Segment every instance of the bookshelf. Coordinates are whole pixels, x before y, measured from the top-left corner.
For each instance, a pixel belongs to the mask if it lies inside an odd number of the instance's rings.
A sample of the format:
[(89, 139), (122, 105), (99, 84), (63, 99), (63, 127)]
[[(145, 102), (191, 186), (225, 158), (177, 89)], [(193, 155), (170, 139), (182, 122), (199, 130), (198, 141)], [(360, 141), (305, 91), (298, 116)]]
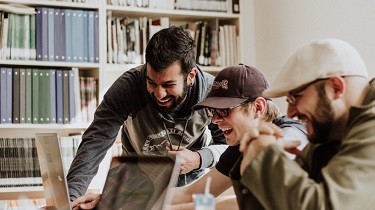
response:
[[(159, 8), (150, 8), (122, 6), (111, 5), (104, 0), (86, 0), (86, 3), (40, 0), (0, 0), (0, 4), (18, 4), (36, 8), (40, 7), (76, 10), (81, 10), (96, 11), (99, 17), (97, 29), (98, 33), (98, 62), (81, 62), (26, 60), (13, 60), (2, 58), (0, 60), (0, 67), (21, 68), (64, 69), (77, 69), (80, 76), (93, 77), (98, 81), (96, 95), (98, 104), (109, 87), (124, 71), (139, 65), (142, 62), (130, 63), (119, 63), (109, 62), (108, 56), (109, 50), (107, 29), (108, 17), (121, 19), (126, 17), (130, 20), (134, 20), (143, 17), (152, 20), (162, 17), (169, 18), (169, 25), (180, 25), (189, 22), (203, 21), (218, 31), (220, 26), (229, 25), (234, 25), (234, 33), (239, 41), (238, 36), (243, 36), (239, 28), (240, 24), (241, 15), (230, 12), (175, 10)], [(55, 132), (62, 136), (67, 136), (72, 133), (79, 133), (83, 131), (88, 127), (90, 122), (78, 122), (76, 123), (58, 124), (54, 123), (44, 124), (33, 124), (27, 123), (23, 124), (7, 123), (0, 123), (0, 138), (33, 138), (35, 133), (40, 132)], [(18, 188), (0, 188), (0, 200), (13, 199), (17, 199), (21, 194), (30, 198), (38, 198), (43, 197), (42, 187), (22, 187)], [(111, 155), (109, 151), (104, 161), (105, 163), (100, 167), (98, 175), (93, 180), (94, 185), (88, 188), (95, 189), (100, 188), (104, 183), (105, 178)], [(227, 64), (222, 64), (207, 66), (199, 65), (203, 71), (215, 74)], [(237, 60), (232, 61), (234, 65), (240, 61), (239, 42), (236, 51)]]

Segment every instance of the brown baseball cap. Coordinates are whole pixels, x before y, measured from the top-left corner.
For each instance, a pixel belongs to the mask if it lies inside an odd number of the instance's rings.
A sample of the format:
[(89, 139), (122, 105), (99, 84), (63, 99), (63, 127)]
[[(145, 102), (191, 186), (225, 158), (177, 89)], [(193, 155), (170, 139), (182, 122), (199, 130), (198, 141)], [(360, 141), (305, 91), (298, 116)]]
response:
[(253, 67), (243, 64), (238, 65), (230, 66), (225, 68), (219, 72), (219, 74), (215, 77), (209, 97), (197, 104), (192, 107), (194, 111), (195, 110), (207, 107), (213, 108), (224, 109), (232, 107), (241, 103), (249, 99), (263, 96), (262, 92), (268, 88), (269, 86), (268, 80), (266, 78), (259, 70)]

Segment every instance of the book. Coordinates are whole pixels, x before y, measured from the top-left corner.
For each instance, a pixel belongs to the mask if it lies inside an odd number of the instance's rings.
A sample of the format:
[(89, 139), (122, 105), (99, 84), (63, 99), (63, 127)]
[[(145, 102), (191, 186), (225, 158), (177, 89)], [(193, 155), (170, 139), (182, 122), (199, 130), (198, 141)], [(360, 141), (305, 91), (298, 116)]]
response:
[(26, 122), (26, 69), (24, 68), (20, 68), (20, 96), (19, 100), (20, 106), (19, 110), (20, 114), (19, 115), (20, 123), (22, 123), (22, 124)]
[(42, 29), (43, 28), (42, 23), (42, 9), (41, 7), (37, 7), (36, 10), (37, 12), (35, 16), (35, 27), (36, 29), (35, 34), (36, 40), (35, 38), (36, 44), (36, 60), (43, 60), (42, 49), (43, 36)]
[(58, 124), (63, 124), (64, 120), (63, 122), (63, 70), (56, 70), (56, 119)]
[(56, 108), (56, 70), (54, 69), (51, 69), (46, 71), (49, 71), (50, 77), (49, 76), (50, 80), (49, 86), (50, 92), (49, 90), (50, 96), (50, 115), (49, 113), (50, 118), (49, 123), (57, 123)]
[(44, 61), (48, 61), (49, 59), (49, 54), (48, 49), (49, 51), (48, 44), (49, 44), (48, 37), (49, 37), (48, 30), (48, 8), (44, 8), (43, 6), (42, 11), (42, 27), (41, 31), (42, 35), (42, 44), (41, 42), (42, 48), (42, 60)]
[(54, 60), (57, 61), (63, 61), (61, 60), (62, 56), (62, 38), (64, 35), (62, 32), (62, 28), (66, 27), (62, 24), (61, 10), (62, 12), (63, 10), (64, 9), (55, 8), (54, 11), (54, 21), (53, 25), (54, 41)]
[(2, 59), (6, 59), (7, 57), (7, 48), (8, 36), (8, 32), (9, 24), (8, 26), (9, 20), (8, 15), (7, 13), (3, 13), (2, 18), (3, 16), (2, 23), (2, 35), (1, 52), (1, 56), (0, 56)]
[[(7, 84), (7, 68), (5, 67), (0, 67), (0, 98), (2, 99), (6, 99), (7, 97), (7, 90), (6, 92)], [(1, 100), (0, 103), (0, 123), (6, 123), (7, 111), (7, 105), (6, 100)]]
[(71, 62), (73, 61), (72, 46), (72, 20), (73, 10), (69, 9), (65, 9), (65, 59), (67, 62)]
[(22, 31), (21, 36), (22, 34), (21, 40), (23, 36), (23, 45), (20, 46), (23, 48), (23, 58), (21, 59), (27, 60), (31, 60), (30, 41), (31, 41), (30, 32), (31, 23), (30, 25), (31, 18), (30, 20), (30, 15), (22, 15), (24, 16), (20, 18), (23, 18), (23, 27), (21, 26)]
[[(53, 8), (48, 8), (48, 24), (47, 28), (48, 32), (48, 61), (54, 61), (55, 59), (55, 29), (54, 24), (55, 24), (54, 20), (55, 16), (55, 9)], [(57, 11), (58, 13), (58, 9), (56, 9)], [(57, 39), (59, 38), (57, 37), (56, 37)]]
[(34, 14), (35, 15), (30, 15), (30, 47), (30, 60), (36, 60), (36, 15)]
[(36, 10), (37, 12), (35, 17), (36, 21), (36, 60), (45, 61), (49, 60), (48, 59), (48, 25), (48, 9), (43, 7), (37, 7)]
[(89, 37), (88, 28), (89, 22), (88, 11), (86, 10), (82, 10), (82, 20), (83, 18), (82, 25), (82, 31), (83, 33), (79, 35), (82, 37), (82, 45), (81, 43), (82, 51), (82, 60), (79, 62), (89, 62), (89, 45), (88, 41)]
[(66, 61), (66, 26), (65, 9), (60, 9), (60, 33), (61, 31), (60, 37), (60, 41), (58, 46), (60, 57), (60, 61)]
[(75, 93), (79, 93), (75, 90), (75, 75), (74, 71), (77, 71), (77, 77), (78, 75), (78, 70), (74, 68), (73, 69), (69, 71), (69, 77), (68, 81), (69, 85), (68, 89), (69, 89), (68, 97), (69, 99), (69, 122), (72, 124), (76, 123), (76, 108), (75, 97)]
[(83, 36), (84, 32), (84, 28), (85, 28), (83, 24), (84, 19), (83, 16), (83, 11), (81, 10), (73, 10), (72, 21), (72, 46), (73, 62), (83, 62), (84, 52), (84, 47), (83, 42), (84, 44), (84, 38)]
[(239, 12), (240, 14), (240, 7), (239, 3), (240, 5), (240, 0), (231, 0), (232, 2), (232, 13), (238, 14)]
[(13, 107), (12, 111), (13, 115), (12, 118), (12, 122), (16, 124), (20, 123), (20, 69), (18, 68), (14, 68), (13, 71), (13, 85), (12, 90), (13, 96), (12, 94), (13, 103)]
[(88, 11), (88, 18), (87, 31), (88, 35), (87, 39), (88, 53), (88, 62), (93, 63), (95, 63), (95, 25), (95, 12), (93, 11)]
[(11, 68), (6, 68), (7, 72), (6, 73), (6, 111), (6, 118), (5, 123), (12, 123), (12, 113), (13, 109), (12, 102), (12, 96), (13, 78), (13, 69)]
[(39, 69), (39, 101), (38, 105), (39, 109), (39, 123), (41, 124), (45, 124), (50, 122), (50, 74), (48, 70), (44, 69)]
[[(74, 90), (70, 90), (74, 93), (71, 93), (71, 98), (72, 96), (74, 98), (74, 102), (70, 101), (70, 103), (74, 103), (75, 117), (76, 124), (77, 123), (82, 123), (83, 121), (82, 119), (81, 104), (80, 89), (79, 72), (78, 68), (72, 68), (73, 80), (73, 86)], [(71, 84), (70, 85), (71, 87)]]
[(111, 12), (107, 12), (107, 63), (109, 63), (109, 64), (113, 63), (113, 58), (112, 53), (113, 55), (112, 38), (112, 21)]
[(34, 124), (38, 124), (39, 122), (39, 84), (39, 69), (32, 69), (32, 123)]
[(65, 124), (69, 124), (70, 122), (70, 114), (69, 110), (70, 106), (69, 101), (69, 72), (68, 70), (64, 70), (63, 73), (63, 109), (63, 123)]
[(94, 55), (95, 63), (99, 63), (99, 15), (98, 11), (95, 11), (94, 14)]
[(25, 118), (25, 123), (32, 123), (32, 86), (33, 88), (32, 79), (32, 69), (28, 68), (26, 70), (26, 86), (25, 84), (26, 93), (25, 91), (26, 97), (25, 95), (26, 101), (25, 108), (26, 108), (25, 112), (26, 120)]

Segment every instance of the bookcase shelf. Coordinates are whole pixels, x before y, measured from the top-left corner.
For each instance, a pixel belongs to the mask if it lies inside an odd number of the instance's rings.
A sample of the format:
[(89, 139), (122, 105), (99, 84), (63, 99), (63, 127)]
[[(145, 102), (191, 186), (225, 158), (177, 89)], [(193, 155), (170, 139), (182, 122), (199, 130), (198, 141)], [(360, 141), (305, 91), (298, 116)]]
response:
[[(75, 62), (47, 61), (27, 60), (10, 60), (0, 59), (0, 67), (26, 68), (61, 69), (78, 69), (80, 76), (88, 76), (97, 79), (98, 83), (98, 88), (96, 94), (99, 104), (104, 94), (111, 84), (124, 72), (142, 63), (128, 64), (116, 64), (108, 63), (107, 54), (107, 28), (107, 15), (110, 13), (112, 17), (117, 18), (127, 17), (134, 19), (145, 17), (152, 19), (156, 19), (162, 17), (167, 17), (170, 21), (170, 25), (179, 25), (184, 22), (206, 21), (216, 27), (227, 24), (235, 25), (237, 28), (234, 33), (243, 38), (244, 36), (239, 28), (239, 22), (243, 15), (223, 12), (199, 11), (157, 9), (107, 5), (105, 0), (97, 0), (96, 3), (82, 3), (47, 0), (0, 0), (0, 4), (18, 4), (33, 7), (38, 7), (59, 8), (77, 10), (89, 10), (97, 12), (99, 15), (98, 45), (99, 49), (99, 63)], [(89, 123), (76, 123), (74, 124), (0, 124), (0, 138), (33, 138), (36, 133), (55, 132), (61, 136), (65, 136), (82, 132), (89, 126)], [(0, 200), (13, 199), (17, 199), (22, 195), (31, 198), (43, 198), (43, 187), (21, 187), (19, 188), (0, 188)], [(106, 173), (99, 170), (99, 176), (93, 178), (94, 186), (92, 189), (97, 189), (104, 184)], [(216, 75), (224, 66), (208, 66), (198, 65), (204, 71)], [(104, 161), (110, 162), (110, 158), (106, 157)]]
[(194, 20), (198, 19), (203, 20), (217, 18), (224, 20), (230, 20), (239, 19), (240, 15), (231, 13), (219, 12), (209, 12), (197, 11), (179, 10), (157, 9), (134, 7), (116, 6), (108, 5), (105, 7), (107, 11), (112, 11), (113, 16), (117, 16), (126, 14), (126, 16), (135, 17), (145, 16), (153, 18), (157, 18), (163, 16), (167, 16), (171, 19), (176, 20)]
[(69, 68), (73, 68), (75, 67), (81, 69), (79, 70), (86, 69), (99, 69), (100, 64), (96, 63), (86, 63), (82, 62), (78, 63), (67, 62), (47, 61), (43, 61), (23, 60), (0, 60), (0, 65), (3, 66), (18, 66), (37, 67), (42, 67)]
[(25, 198), (33, 199), (42, 198), (44, 197), (43, 187), (41, 186), (37, 186), (39, 187), (27, 187), (7, 188), (0, 188), (0, 200), (16, 200), (22, 198), (24, 199)]
[(40, 6), (52, 7), (69, 8), (91, 9), (96, 9), (96, 10), (100, 8), (100, 4), (96, 3), (97, 4), (72, 2), (55, 1), (41, 0), (0, 0), (0, 4), (19, 4), (27, 6), (35, 7)]

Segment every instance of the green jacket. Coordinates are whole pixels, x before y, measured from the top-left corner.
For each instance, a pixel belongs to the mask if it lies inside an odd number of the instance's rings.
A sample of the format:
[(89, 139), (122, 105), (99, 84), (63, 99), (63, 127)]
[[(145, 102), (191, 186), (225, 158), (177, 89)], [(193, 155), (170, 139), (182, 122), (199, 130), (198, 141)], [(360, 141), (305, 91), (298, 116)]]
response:
[(238, 172), (240, 160), (232, 170), (231, 176), (240, 209), (248, 209), (297, 210), (308, 209), (315, 210), (319, 209), (354, 210), (375, 209), (375, 91), (375, 85), (372, 80), (370, 90), (362, 106), (351, 108), (347, 128), (343, 131), (345, 135), (340, 145), (331, 141), (328, 145), (310, 145), (305, 148), (302, 156), (294, 161), (289, 159), (278, 145), (274, 144), (269, 146), (257, 156), (245, 170), (242, 178)]

